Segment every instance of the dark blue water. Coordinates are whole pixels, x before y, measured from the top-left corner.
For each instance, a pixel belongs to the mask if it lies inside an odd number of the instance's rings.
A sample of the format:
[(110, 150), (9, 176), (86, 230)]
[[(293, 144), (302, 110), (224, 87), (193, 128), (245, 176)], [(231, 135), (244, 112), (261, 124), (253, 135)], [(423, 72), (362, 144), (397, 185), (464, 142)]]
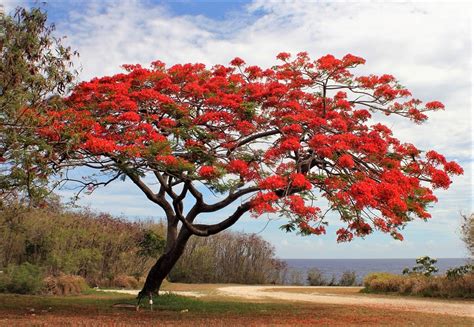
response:
[[(355, 271), (358, 282), (362, 281), (364, 276), (372, 272), (386, 272), (398, 274), (402, 273), (403, 269), (407, 267), (411, 269), (416, 263), (416, 259), (408, 259), (284, 259), (288, 266), (290, 276), (292, 270), (300, 272), (304, 283), (306, 279), (308, 270), (312, 268), (317, 268), (322, 272), (326, 279), (331, 279), (334, 274), (337, 281), (344, 271)], [(467, 259), (463, 258), (438, 258), (438, 262), (434, 265), (439, 268), (439, 274), (445, 273), (447, 269), (466, 264)]]

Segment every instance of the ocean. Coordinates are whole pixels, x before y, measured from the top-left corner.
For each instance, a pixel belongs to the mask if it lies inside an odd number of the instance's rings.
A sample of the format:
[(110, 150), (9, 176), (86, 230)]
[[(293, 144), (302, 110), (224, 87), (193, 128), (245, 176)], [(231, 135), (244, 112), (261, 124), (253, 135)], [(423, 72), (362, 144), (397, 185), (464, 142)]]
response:
[[(288, 264), (288, 272), (286, 282), (290, 284), (295, 278), (300, 279), (302, 283), (306, 283), (307, 271), (312, 268), (316, 268), (320, 270), (324, 276), (326, 280), (330, 280), (334, 276), (337, 282), (344, 271), (354, 271), (358, 282), (361, 283), (365, 275), (372, 272), (386, 272), (398, 274), (402, 273), (403, 269), (407, 267), (411, 269), (416, 263), (416, 259), (412, 258), (404, 258), (402, 259), (282, 259)], [(447, 269), (466, 264), (467, 258), (437, 258), (438, 262), (434, 265), (439, 268), (438, 274), (445, 273)]]

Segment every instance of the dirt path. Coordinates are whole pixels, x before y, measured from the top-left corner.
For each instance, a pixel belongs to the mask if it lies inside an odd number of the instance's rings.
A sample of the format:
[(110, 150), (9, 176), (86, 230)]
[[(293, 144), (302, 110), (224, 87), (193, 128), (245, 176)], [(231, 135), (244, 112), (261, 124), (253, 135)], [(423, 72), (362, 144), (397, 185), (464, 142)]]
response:
[(381, 308), (423, 312), (430, 313), (447, 314), (468, 317), (474, 317), (474, 302), (452, 301), (447, 301), (420, 299), (413, 299), (405, 297), (395, 298), (386, 298), (367, 295), (360, 296), (337, 294), (325, 294), (317, 293), (318, 287), (305, 287), (305, 289), (315, 288), (315, 293), (298, 293), (285, 291), (285, 289), (294, 288), (286, 286), (229, 286), (217, 288), (219, 292), (224, 295), (249, 299), (274, 299), (292, 301), (299, 301), (317, 303), (334, 304), (370, 306)]

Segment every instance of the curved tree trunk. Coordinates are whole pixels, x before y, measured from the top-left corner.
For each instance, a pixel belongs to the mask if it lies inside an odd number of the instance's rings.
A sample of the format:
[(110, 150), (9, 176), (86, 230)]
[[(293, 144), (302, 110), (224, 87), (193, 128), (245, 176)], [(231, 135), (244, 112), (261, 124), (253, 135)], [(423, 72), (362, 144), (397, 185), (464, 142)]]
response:
[(139, 300), (146, 296), (150, 296), (154, 294), (158, 294), (160, 288), (163, 281), (172, 269), (183, 253), (188, 240), (192, 234), (184, 227), (183, 227), (180, 232), (174, 243), (157, 261), (148, 274), (143, 288), (138, 295)]

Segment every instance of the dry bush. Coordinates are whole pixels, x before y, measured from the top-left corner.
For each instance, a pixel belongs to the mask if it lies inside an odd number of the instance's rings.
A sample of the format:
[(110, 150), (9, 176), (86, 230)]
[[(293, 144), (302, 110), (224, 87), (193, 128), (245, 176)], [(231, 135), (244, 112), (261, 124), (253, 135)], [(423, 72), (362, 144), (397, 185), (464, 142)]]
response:
[[(405, 277), (398, 275), (389, 273), (381, 272), (373, 273), (367, 275), (364, 279), (364, 285), (367, 291), (374, 292), (400, 292), (400, 285), (404, 284)], [(406, 284), (406, 287), (411, 286), (411, 285)]]
[(256, 234), (247, 234), (227, 231), (210, 237), (200, 238), (191, 238), (182, 256), (169, 275), (169, 280), (173, 282), (202, 283), (232, 283), (255, 284), (277, 284), (282, 283), (286, 269), (286, 264), (275, 257), (274, 249), (272, 245)]
[(453, 297), (470, 298), (474, 298), (474, 274), (468, 274), (452, 279), (444, 277), (440, 278), (439, 288), (439, 292), (440, 296), (445, 297)]
[(50, 276), (46, 277), (43, 281), (43, 293), (51, 295), (76, 295), (80, 294), (88, 289), (89, 287), (83, 277), (75, 275), (68, 275), (62, 274), (58, 276)]
[(396, 292), (398, 291), (401, 280), (400, 279), (402, 278), (393, 278), (391, 279), (374, 279), (371, 283), (371, 288), (377, 291), (382, 292)]
[(322, 272), (322, 271), (316, 268), (312, 268), (307, 271), (307, 281), (310, 286), (322, 286), (327, 285), (327, 281)]
[(434, 276), (428, 277), (420, 275), (410, 275), (406, 276), (384, 273), (374, 273), (368, 275), (364, 280), (365, 291), (370, 292), (393, 292), (401, 294), (422, 296), (429, 297), (460, 298), (474, 298), (474, 274), (469, 274), (456, 278), (449, 278), (445, 276)]
[(416, 288), (420, 285), (422, 285), (423, 281), (421, 281), (427, 278), (424, 276), (403, 276), (400, 283), (399, 287), (398, 292), (402, 294), (412, 294)]
[(416, 280), (412, 289), (411, 295), (418, 295), (430, 297), (433, 296), (437, 296), (438, 293), (439, 295), (439, 284), (440, 282), (438, 277), (417, 278), (419, 276), (415, 277), (405, 277), (408, 278), (416, 278)]
[(139, 280), (138, 280), (134, 277), (121, 274), (114, 278), (111, 282), (110, 287), (128, 289), (135, 289), (139, 288), (140, 284)]

